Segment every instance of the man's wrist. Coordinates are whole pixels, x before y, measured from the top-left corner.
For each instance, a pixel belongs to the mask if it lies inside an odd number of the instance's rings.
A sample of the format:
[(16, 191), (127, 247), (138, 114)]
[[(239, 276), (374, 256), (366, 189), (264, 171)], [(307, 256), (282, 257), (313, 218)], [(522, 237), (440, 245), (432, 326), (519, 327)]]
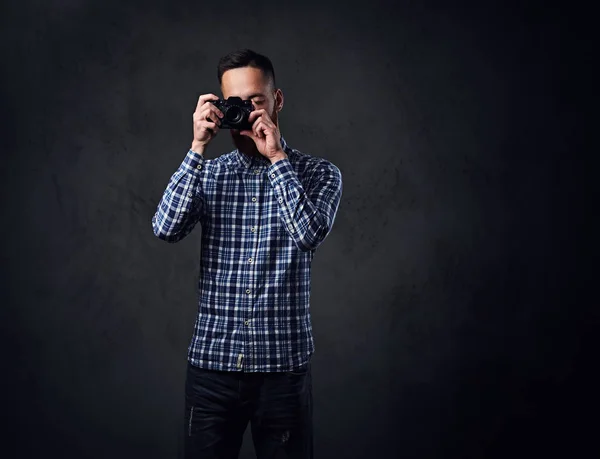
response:
[(190, 150), (201, 155), (203, 157), (206, 146), (202, 144), (196, 143), (198, 142), (193, 142), (190, 148)]
[(288, 157), (288, 155), (282, 150), (281, 152), (277, 154), (270, 158), (271, 164), (273, 164), (283, 159), (287, 159)]

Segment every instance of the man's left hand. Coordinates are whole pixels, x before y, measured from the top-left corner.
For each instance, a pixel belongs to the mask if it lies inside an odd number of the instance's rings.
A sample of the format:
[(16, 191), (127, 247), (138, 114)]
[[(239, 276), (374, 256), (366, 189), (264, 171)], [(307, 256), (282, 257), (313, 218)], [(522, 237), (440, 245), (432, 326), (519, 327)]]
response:
[(259, 152), (273, 163), (278, 160), (287, 157), (281, 145), (279, 128), (275, 125), (268, 114), (265, 109), (251, 111), (248, 120), (252, 125), (252, 129), (239, 131), (239, 134), (252, 138)]

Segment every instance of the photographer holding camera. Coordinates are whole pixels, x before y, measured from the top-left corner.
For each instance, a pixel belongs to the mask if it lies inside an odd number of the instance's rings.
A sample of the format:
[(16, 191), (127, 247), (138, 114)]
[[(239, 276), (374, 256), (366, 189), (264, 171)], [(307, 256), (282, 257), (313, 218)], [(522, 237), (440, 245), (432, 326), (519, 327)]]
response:
[[(278, 116), (283, 106), (283, 92), (276, 86), (273, 65), (267, 57), (244, 48), (222, 57), (217, 67), (223, 100), (211, 93), (200, 95), (193, 117), (193, 142), (182, 163), (171, 177), (152, 219), (153, 234), (168, 242), (177, 242), (190, 233), (198, 222), (202, 228), (200, 273), (198, 283), (198, 311), (188, 355), (185, 389), (185, 458), (238, 458), (244, 432), (249, 422), (258, 459), (273, 458), (282, 450), (291, 458), (313, 458), (311, 358), (314, 348), (309, 303), (312, 259), (316, 250), (331, 231), (342, 194), (341, 171), (328, 160), (303, 153), (289, 146), (280, 132)], [(228, 129), (236, 149), (211, 160), (204, 157), (206, 149), (221, 129)]]

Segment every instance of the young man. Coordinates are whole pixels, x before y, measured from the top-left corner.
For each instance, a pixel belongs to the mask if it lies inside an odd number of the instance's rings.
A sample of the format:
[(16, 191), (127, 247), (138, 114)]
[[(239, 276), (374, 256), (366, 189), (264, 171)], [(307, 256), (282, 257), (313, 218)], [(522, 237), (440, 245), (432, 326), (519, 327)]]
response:
[(278, 117), (284, 102), (283, 92), (276, 87), (274, 70), (269, 58), (244, 48), (223, 57), (218, 63), (218, 76), (223, 99), (235, 96), (251, 101), (254, 109), (248, 119), (252, 130), (229, 130), (236, 150), (211, 160), (203, 158), (206, 148), (219, 131), (223, 114), (211, 101), (219, 98), (212, 93), (200, 96), (193, 118), (194, 136), (191, 147), (177, 171), (173, 174), (152, 218), (153, 234), (168, 242), (177, 242), (187, 235), (199, 221), (202, 228), (198, 315), (189, 349), (185, 393), (185, 456), (191, 458), (237, 458), (245, 429), (250, 421), (254, 446), (259, 459), (276, 457), (279, 451), (285, 451), (290, 458), (312, 458), (312, 402), (310, 358), (314, 351), (309, 305), (311, 264), (315, 251), (331, 231), (342, 194), (341, 171), (329, 161), (291, 148), (280, 133)]

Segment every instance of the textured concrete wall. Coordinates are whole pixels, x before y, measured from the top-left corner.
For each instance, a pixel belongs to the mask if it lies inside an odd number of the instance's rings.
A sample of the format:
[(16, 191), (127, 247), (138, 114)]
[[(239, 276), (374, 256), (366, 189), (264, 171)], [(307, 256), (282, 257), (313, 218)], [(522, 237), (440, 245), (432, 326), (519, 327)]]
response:
[[(24, 1), (2, 7), (2, 241), (2, 331), (8, 435), (23, 458), (49, 451), (79, 458), (173, 458), (181, 453), (185, 359), (196, 311), (195, 289), (200, 247), (200, 227), (175, 246), (153, 236), (150, 222), (164, 188), (192, 142), (191, 119), (199, 93), (219, 91), (215, 68), (219, 56), (242, 46), (270, 55), (286, 98), (280, 129), (291, 146), (334, 162), (343, 172), (344, 192), (334, 229), (314, 257), (311, 303), (316, 349), (314, 358), (315, 442), (317, 458), (453, 458), (539, 457), (536, 452), (575, 448), (569, 427), (577, 418), (573, 403), (559, 396), (571, 388), (583, 340), (575, 306), (582, 303), (578, 258), (584, 245), (572, 232), (584, 224), (580, 125), (577, 106), (587, 53), (574, 38), (577, 27), (562, 8), (492, 4), (409, 2), (257, 4), (250, 2), (74, 2)], [(233, 149), (228, 136), (221, 134), (206, 153), (210, 159)], [(254, 457), (251, 442), (245, 441), (242, 458)]]

